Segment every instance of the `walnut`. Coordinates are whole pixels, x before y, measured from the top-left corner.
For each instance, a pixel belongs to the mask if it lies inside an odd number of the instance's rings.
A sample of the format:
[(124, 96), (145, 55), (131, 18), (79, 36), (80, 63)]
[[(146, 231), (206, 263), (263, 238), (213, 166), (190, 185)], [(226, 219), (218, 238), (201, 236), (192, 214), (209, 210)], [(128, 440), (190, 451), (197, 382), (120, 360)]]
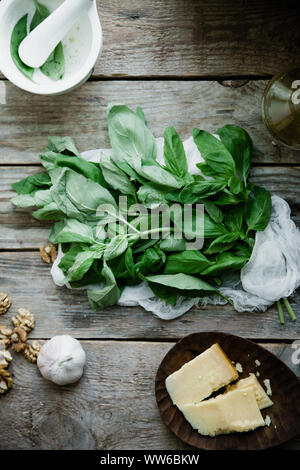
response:
[(12, 360), (12, 357), (9, 351), (4, 349), (0, 349), (0, 369), (7, 368), (9, 364)]
[(2, 346), (6, 348), (9, 346), (10, 342), (10, 338), (12, 333), (12, 329), (2, 325), (1, 327), (0, 325), (0, 346)]
[(22, 351), (26, 348), (27, 336), (27, 332), (21, 327), (16, 327), (13, 331), (11, 337), (12, 347), (13, 351), (17, 352), (21, 352)]
[(29, 333), (34, 327), (35, 325), (35, 319), (33, 314), (28, 310), (21, 308), (18, 311), (18, 315), (14, 317), (12, 317), (12, 321), (15, 327), (21, 327)]
[(0, 315), (4, 314), (7, 312), (11, 305), (11, 297), (9, 296), (5, 293), (0, 293)]
[(24, 351), (24, 355), (25, 357), (29, 362), (36, 363), (39, 354), (42, 346), (38, 341), (33, 341), (28, 345), (27, 345)]
[(11, 376), (9, 372), (5, 369), (1, 368), (3, 369), (0, 369), (0, 394), (4, 394), (5, 393), (12, 388), (13, 381)]
[(45, 263), (49, 264), (54, 262), (57, 256), (57, 251), (55, 245), (51, 244), (48, 246), (42, 245), (44, 246), (40, 247), (40, 255), (42, 259)]

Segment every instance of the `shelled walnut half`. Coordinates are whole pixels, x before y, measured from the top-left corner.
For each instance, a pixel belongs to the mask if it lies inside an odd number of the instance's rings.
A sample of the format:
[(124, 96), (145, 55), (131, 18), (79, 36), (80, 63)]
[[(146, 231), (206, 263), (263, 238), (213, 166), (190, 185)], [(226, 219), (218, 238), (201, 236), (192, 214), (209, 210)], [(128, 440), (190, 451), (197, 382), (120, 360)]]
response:
[(7, 312), (11, 305), (12, 301), (10, 296), (9, 296), (5, 293), (0, 293), (0, 315), (4, 314)]
[(0, 368), (0, 394), (4, 394), (5, 393), (12, 388), (13, 380), (10, 373), (5, 369), (4, 368)]
[(15, 327), (20, 327), (22, 328), (28, 333), (34, 328), (35, 324), (35, 320), (34, 316), (29, 310), (22, 308), (21, 307), (18, 311), (18, 315), (12, 317), (12, 321)]
[(51, 244), (48, 246), (42, 245), (44, 246), (40, 247), (40, 255), (42, 259), (45, 263), (49, 264), (54, 262), (57, 256), (57, 251), (55, 245)]
[(4, 349), (0, 349), (0, 369), (7, 368), (9, 364), (12, 360), (12, 358), (11, 354), (8, 350)]
[(24, 351), (26, 347), (27, 339), (27, 332), (21, 327), (16, 327), (13, 331), (11, 337), (12, 347), (13, 351), (18, 352)]
[(2, 325), (0, 327), (0, 347), (2, 346), (6, 348), (9, 346), (10, 342), (10, 338), (12, 333), (12, 329)]
[(24, 351), (24, 355), (25, 357), (29, 362), (36, 363), (39, 354), (42, 346), (39, 342), (34, 340), (29, 345), (28, 343)]

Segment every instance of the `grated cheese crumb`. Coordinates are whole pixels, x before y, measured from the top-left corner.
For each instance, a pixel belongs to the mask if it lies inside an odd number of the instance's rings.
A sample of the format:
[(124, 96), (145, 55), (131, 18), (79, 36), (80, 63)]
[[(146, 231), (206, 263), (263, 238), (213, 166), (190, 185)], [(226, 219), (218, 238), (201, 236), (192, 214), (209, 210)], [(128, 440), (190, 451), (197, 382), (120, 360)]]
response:
[(257, 378), (258, 377), (260, 376), (260, 372), (258, 370), (256, 373)]
[(236, 368), (239, 373), (242, 373), (243, 372), (243, 368), (241, 364), (240, 363), (236, 363)]
[(261, 362), (260, 361), (256, 359), (255, 362), (255, 363), (257, 367), (261, 365)]
[(270, 379), (265, 379), (264, 382), (266, 389), (266, 391), (267, 395), (272, 396), (272, 391), (270, 381)]
[(269, 415), (267, 415), (265, 419), (265, 423), (267, 427), (268, 426), (269, 427), (271, 423), (271, 419)]

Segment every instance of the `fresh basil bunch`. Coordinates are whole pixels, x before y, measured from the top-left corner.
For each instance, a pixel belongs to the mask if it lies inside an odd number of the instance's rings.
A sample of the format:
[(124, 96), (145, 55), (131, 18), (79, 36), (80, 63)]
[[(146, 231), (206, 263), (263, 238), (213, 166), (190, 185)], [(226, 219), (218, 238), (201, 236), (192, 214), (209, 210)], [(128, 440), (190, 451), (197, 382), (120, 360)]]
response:
[[(37, 220), (54, 220), (49, 240), (53, 243), (61, 243), (64, 255), (59, 264), (67, 282), (74, 288), (94, 284), (102, 287), (87, 287), (88, 298), (93, 308), (98, 309), (116, 304), (123, 289), (146, 280), (156, 296), (174, 305), (180, 295), (197, 297), (221, 293), (217, 290), (227, 272), (239, 272), (251, 255), (256, 231), (264, 230), (270, 219), (272, 207), (270, 193), (263, 188), (254, 185), (248, 181), (253, 143), (247, 132), (238, 126), (227, 125), (217, 130), (216, 137), (203, 130), (194, 129), (193, 138), (204, 161), (198, 164), (201, 174), (193, 175), (189, 173), (187, 160), (183, 144), (174, 127), (167, 128), (164, 134), (164, 165), (158, 162), (156, 141), (146, 124), (143, 112), (139, 107), (135, 112), (123, 105), (110, 105), (107, 112), (108, 128), (114, 158), (102, 154), (98, 163), (86, 162), (80, 155), (72, 139), (68, 137), (50, 137), (48, 146), (39, 157), (46, 171), (26, 178), (12, 185), (18, 195), (11, 200), (16, 207), (35, 207), (33, 215)], [(148, 215), (127, 211), (132, 204), (141, 203), (148, 208), (171, 205), (175, 202), (180, 205), (199, 203), (204, 204), (204, 245), (202, 251), (188, 249), (185, 237), (178, 239), (172, 235), (165, 239), (163, 220), (151, 233), (156, 232), (156, 238), (144, 237), (151, 232), (143, 229), (143, 223), (148, 221)], [(126, 196), (126, 207), (119, 207), (120, 196)], [(98, 208), (101, 204), (109, 208), (105, 213), (99, 213)]]

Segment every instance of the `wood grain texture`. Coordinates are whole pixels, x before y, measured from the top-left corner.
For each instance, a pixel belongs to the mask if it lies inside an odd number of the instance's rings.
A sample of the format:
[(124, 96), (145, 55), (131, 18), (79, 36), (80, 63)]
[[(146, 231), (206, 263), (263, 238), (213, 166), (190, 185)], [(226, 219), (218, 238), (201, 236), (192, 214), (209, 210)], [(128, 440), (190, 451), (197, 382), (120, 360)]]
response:
[[(84, 449), (119, 450), (138, 449), (173, 450), (189, 448), (174, 436), (162, 423), (155, 401), (154, 386), (155, 375), (162, 358), (173, 345), (172, 343), (122, 342), (109, 341), (81, 341), (87, 355), (87, 362), (83, 377), (77, 384), (60, 387), (44, 380), (40, 375), (36, 366), (27, 362), (22, 355), (15, 355), (10, 369), (14, 375), (14, 386), (11, 392), (0, 397), (0, 449)], [(263, 345), (279, 355), (285, 345)], [(285, 448), (300, 448), (300, 441), (295, 440), (286, 444)]]
[[(53, 283), (50, 273), (50, 267), (42, 262), (38, 252), (28, 253), (24, 252), (8, 253), (0, 252), (0, 283), (1, 291), (9, 293), (14, 301), (7, 315), (0, 318), (2, 324), (9, 325), (11, 316), (15, 314), (20, 307), (27, 308), (36, 316), (36, 326), (31, 336), (35, 338), (49, 338), (55, 335), (64, 333), (87, 339), (137, 339), (141, 338), (156, 339), (175, 339), (197, 331), (210, 331), (217, 330), (241, 335), (245, 337), (257, 339), (275, 339), (288, 340), (300, 338), (300, 321), (292, 322), (286, 315), (286, 322), (284, 326), (279, 324), (277, 309), (273, 307), (266, 312), (238, 313), (230, 305), (222, 306), (207, 306), (200, 309), (194, 308), (181, 317), (171, 321), (165, 321), (158, 318), (141, 308), (135, 307), (122, 307), (116, 306), (94, 312), (89, 305), (84, 291), (72, 290), (56, 287)], [(300, 291), (290, 301), (297, 316), (300, 317)]]
[[(5, 166), (0, 168), (1, 179), (0, 192), (0, 249), (38, 248), (47, 241), (51, 224), (46, 222), (37, 221), (31, 215), (30, 211), (15, 208), (10, 201), (16, 194), (11, 188), (11, 184), (20, 179), (42, 171), (41, 167), (23, 167)], [(253, 167), (251, 174), (251, 180), (256, 183), (269, 189), (272, 193), (280, 196), (287, 200), (292, 209), (292, 215), (296, 223), (300, 225), (300, 167)]]
[(273, 75), (284, 67), (292, 64), (298, 52), (300, 37), (299, 27), (300, 7), (291, 2), (253, 0), (249, 2), (241, 0), (180, 0), (102, 0), (96, 0), (103, 30), (103, 49), (94, 69), (93, 78), (106, 77), (211, 77), (252, 76)]
[(121, 2), (117, 0), (98, 0), (98, 8), (102, 23), (104, 40), (103, 53), (96, 66), (93, 76), (181, 76), (185, 77), (202, 76), (262, 75), (276, 73), (285, 66), (293, 63), (298, 52), (300, 41), (299, 23), (300, 19), (300, 7), (291, 2), (253, 0), (249, 3), (242, 0), (176, 0), (125, 0)]
[(80, 151), (96, 148), (110, 147), (107, 130), (106, 109), (108, 102), (122, 102), (133, 108), (140, 106), (144, 109), (149, 127), (156, 137), (162, 136), (165, 128), (170, 125), (174, 125), (183, 139), (190, 136), (194, 127), (199, 127), (212, 132), (227, 123), (237, 124), (249, 131), (256, 145), (253, 161), (257, 163), (290, 164), (294, 163), (299, 164), (299, 153), (282, 146), (272, 144), (272, 139), (265, 128), (261, 117), (261, 104), (264, 90), (267, 82), (259, 80), (250, 82), (237, 88), (225, 86), (215, 81), (105, 81), (89, 82), (79, 89), (67, 95), (52, 97), (33, 95), (23, 92), (6, 81), (0, 82), (0, 164), (27, 164), (40, 162), (38, 156), (45, 146), (49, 135), (69, 135), (74, 137)]

